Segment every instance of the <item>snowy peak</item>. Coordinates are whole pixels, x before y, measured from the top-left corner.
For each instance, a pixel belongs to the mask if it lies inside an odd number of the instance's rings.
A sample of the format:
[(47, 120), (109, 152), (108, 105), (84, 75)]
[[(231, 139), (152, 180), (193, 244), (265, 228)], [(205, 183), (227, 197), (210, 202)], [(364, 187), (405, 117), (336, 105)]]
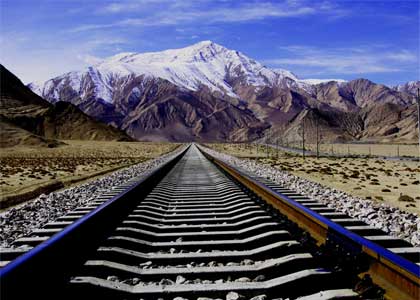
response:
[(171, 49), (159, 52), (139, 53), (128, 52), (115, 55), (94, 66), (88, 68), (87, 73), (96, 75), (94, 81), (104, 86), (110, 86), (110, 79), (119, 76), (142, 75), (164, 79), (180, 87), (195, 91), (204, 85), (213, 91), (218, 91), (233, 97), (238, 98), (228, 79), (240, 78), (243, 83), (254, 86), (272, 85), (277, 84), (287, 76), (294, 80), (292, 73), (284, 70), (279, 73), (267, 68), (237, 51), (228, 49), (211, 41), (203, 41), (181, 49)]
[[(238, 51), (228, 49), (211, 41), (203, 41), (187, 47), (156, 52), (142, 53), (127, 52), (114, 55), (80, 71), (70, 72), (54, 78), (43, 84), (30, 84), (30, 88), (50, 102), (65, 101), (76, 105), (85, 112), (99, 120), (125, 130), (133, 137), (152, 140), (161, 139), (187, 141), (198, 137), (210, 140), (247, 140), (259, 138), (268, 127), (287, 124), (296, 114), (308, 107), (315, 107), (339, 113), (356, 112), (378, 105), (391, 103), (402, 108), (414, 98), (406, 93), (401, 93), (384, 86), (362, 79), (345, 82), (335, 79), (301, 79), (290, 71), (282, 69), (271, 69), (250, 58)], [(415, 84), (411, 83), (406, 86), (397, 87), (398, 90), (414, 89)], [(340, 137), (348, 133), (345, 129)]]
[(273, 71), (280, 75), (284, 77), (287, 77), (295, 81), (299, 81), (298, 76), (292, 72), (288, 70), (282, 69), (273, 69)]
[(207, 62), (210, 60), (219, 58), (220, 59), (223, 55), (228, 56), (238, 52), (230, 50), (222, 46), (210, 41), (203, 41), (187, 47), (178, 49), (172, 49), (156, 52), (138, 53), (128, 52), (115, 55), (105, 60), (107, 63), (111, 62), (118, 63), (143, 64), (150, 63), (154, 64), (173, 63), (188, 63)]
[(133, 56), (137, 54), (136, 52), (122, 52), (108, 58), (107, 60), (111, 62), (117, 62), (121, 61), (121, 62), (128, 59)]
[(304, 83), (312, 85), (316, 85), (324, 83), (332, 82), (343, 83), (347, 82), (346, 80), (340, 79), (301, 79), (300, 81)]
[[(264, 87), (270, 87), (291, 88), (304, 90), (311, 95), (319, 84), (333, 81), (340, 85), (344, 84), (346, 81), (339, 79), (301, 79), (292, 72), (282, 69), (271, 69), (248, 57), (242, 53), (207, 40), (179, 49), (171, 49), (158, 52), (139, 53), (131, 52), (119, 53), (83, 70), (62, 75), (52, 79), (42, 84), (31, 84), (30, 88), (38, 94), (47, 98), (53, 102), (58, 101), (62, 90), (68, 88), (78, 94), (82, 100), (88, 97), (94, 97), (113, 104), (115, 99), (121, 96), (121, 91), (133, 91), (133, 84), (152, 79), (163, 79), (182, 89), (197, 91), (204, 87), (212, 91), (234, 98), (241, 99), (249, 96), (250, 91), (259, 92)], [(397, 90), (408, 89), (413, 90), (413, 84), (408, 87), (396, 87)]]
[(418, 92), (418, 90), (420, 87), (420, 81), (409, 81), (409, 82), (392, 87), (392, 89), (397, 90), (395, 91), (403, 92), (407, 93), (416, 97)]

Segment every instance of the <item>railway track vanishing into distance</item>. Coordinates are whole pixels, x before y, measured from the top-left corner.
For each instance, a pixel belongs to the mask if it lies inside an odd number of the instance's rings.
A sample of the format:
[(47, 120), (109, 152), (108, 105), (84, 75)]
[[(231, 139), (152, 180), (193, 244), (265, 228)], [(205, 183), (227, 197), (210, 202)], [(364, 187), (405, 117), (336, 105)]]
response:
[(420, 249), (332, 209), (320, 203), (239, 169), (213, 157), (202, 148), (192, 145), (179, 155), (141, 180), (136, 178), (97, 199), (87, 206), (75, 210), (14, 243), (17, 248), (1, 251), (1, 299), (22, 299), (26, 297), (48, 299), (159, 299), (196, 299), (200, 297), (234, 299), (240, 294), (245, 299), (294, 299), (300, 297), (304, 299), (419, 299)]

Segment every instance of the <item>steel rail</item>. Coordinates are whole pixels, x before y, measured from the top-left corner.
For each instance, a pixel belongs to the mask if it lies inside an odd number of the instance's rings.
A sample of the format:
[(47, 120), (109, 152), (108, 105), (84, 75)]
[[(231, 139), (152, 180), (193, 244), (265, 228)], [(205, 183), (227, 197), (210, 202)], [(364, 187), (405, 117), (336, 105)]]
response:
[[(47, 293), (56, 296), (62, 293), (63, 284), (67, 281), (72, 271), (85, 261), (87, 256), (95, 250), (99, 243), (111, 229), (116, 227), (123, 218), (135, 207), (137, 199), (149, 193), (152, 188), (182, 157), (189, 148), (186, 148), (169, 161), (126, 189), (87, 214), (74, 222), (42, 243), (15, 259), (0, 270), (1, 299), (22, 299), (29, 294), (37, 299), (48, 298)], [(70, 250), (69, 245), (74, 245)]]
[[(136, 178), (86, 207), (79, 208), (22, 241), (38, 245), (0, 269), (1, 299), (23, 299), (28, 297), (44, 299), (73, 299), (80, 296), (107, 299), (149, 299), (158, 297), (172, 299), (177, 296), (224, 296), (226, 292), (234, 290), (248, 295), (258, 295), (266, 292), (271, 297), (279, 292), (282, 296), (295, 297), (324, 289), (326, 294), (335, 292), (330, 288), (347, 288), (336, 292), (352, 299), (357, 297), (348, 280), (356, 278), (354, 271), (343, 273), (321, 267), (321, 261), (314, 257), (300, 241), (300, 233), (293, 231), (297, 225), (310, 234), (319, 245), (338, 244), (347, 251), (368, 257), (368, 267), (358, 273), (362, 276), (366, 271), (380, 287), (385, 288), (387, 300), (419, 299), (419, 265), (352, 231), (341, 223), (328, 218), (327, 214), (340, 215), (313, 200), (260, 179), (213, 156), (200, 147), (200, 152), (193, 146), (184, 150), (174, 158), (145, 177)], [(268, 278), (262, 281), (240, 282), (226, 278), (231, 275), (238, 278), (247, 274), (252, 278), (264, 269)], [(174, 281), (178, 273), (190, 278), (189, 284), (155, 284), (161, 279)], [(229, 262), (240, 262), (245, 259), (266, 260), (265, 265), (229, 265)], [(128, 285), (124, 278), (132, 279), (137, 275), (142, 279), (140, 284)], [(342, 215), (341, 222), (352, 225), (361, 223)], [(151, 269), (139, 267), (149, 260), (154, 265)], [(114, 281), (107, 276), (120, 274), (122, 281)], [(196, 283), (193, 276), (201, 276), (207, 280)], [(296, 264), (290, 257), (306, 257)], [(210, 280), (223, 278), (221, 285)], [(391, 244), (400, 245), (402, 241), (391, 240)], [(221, 265), (206, 266), (215, 260)], [(284, 263), (281, 269), (273, 259)], [(186, 267), (192, 260), (194, 266)], [(328, 211), (325, 215), (316, 211)]]
[(386, 289), (386, 298), (396, 300), (402, 300), (409, 299), (416, 300), (420, 299), (420, 266), (365, 238), (347, 229), (299, 203), (288, 196), (274, 190), (234, 167), (230, 164), (207, 153), (202, 147), (198, 147), (206, 157), (242, 184), (254, 192), (277, 209), (291, 220), (295, 222), (302, 228), (308, 232), (317, 240), (318, 244), (324, 244), (330, 239), (339, 239), (350, 242), (353, 252), (355, 247), (370, 257), (370, 266), (366, 273), (370, 275), (378, 285)]

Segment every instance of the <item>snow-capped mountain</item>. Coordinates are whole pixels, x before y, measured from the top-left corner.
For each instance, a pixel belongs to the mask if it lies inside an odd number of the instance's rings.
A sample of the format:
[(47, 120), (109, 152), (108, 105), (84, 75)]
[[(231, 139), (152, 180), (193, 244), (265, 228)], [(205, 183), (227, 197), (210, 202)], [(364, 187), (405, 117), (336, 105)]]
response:
[(290, 71), (282, 69), (271, 69), (237, 51), (228, 49), (210, 41), (204, 41), (184, 48), (148, 53), (121, 53), (105, 59), (97, 64), (80, 71), (70, 72), (41, 83), (32, 83), (28, 86), (35, 92), (51, 102), (64, 101), (73, 103), (88, 114), (102, 121), (120, 128), (137, 138), (147, 139), (190, 140), (192, 136), (197, 139), (218, 140), (237, 140), (258, 138), (268, 126), (282, 126), (307, 107), (314, 107), (324, 110), (354, 111), (376, 102), (389, 102), (404, 106), (410, 97), (405, 93), (400, 93), (383, 86), (364, 80), (346, 82), (338, 79), (300, 79)]
[(308, 86), (318, 85), (318, 84), (331, 82), (344, 83), (348, 81), (341, 79), (303, 79), (298, 77), (297, 75), (290, 71), (283, 69), (273, 69), (275, 72), (291, 79), (295, 81), (299, 87), (300, 87), (307, 90)]
[[(89, 76), (95, 85), (96, 96), (109, 103), (113, 102), (114, 83), (116, 79), (142, 75), (146, 78), (158, 78), (166, 80), (178, 86), (195, 92), (203, 86), (208, 87), (211, 91), (225, 94), (231, 97), (238, 97), (226, 79), (241, 77), (242, 83), (254, 86), (272, 86), (280, 84), (290, 85), (297, 79), (291, 72), (284, 70), (272, 70), (249, 58), (240, 52), (228, 49), (210, 41), (203, 41), (186, 48), (165, 50), (160, 52), (144, 53), (121, 53), (106, 59), (101, 62), (82, 71), (71, 72), (50, 80), (43, 84), (29, 84), (36, 93), (45, 94), (58, 98), (58, 91), (62, 85), (69, 84), (73, 90), (83, 94), (84, 77)], [(58, 80), (62, 83), (57, 85)]]
[(414, 96), (417, 96), (418, 90), (420, 87), (420, 80), (418, 81), (410, 81), (404, 84), (401, 84), (393, 87), (393, 89), (400, 92), (404, 92), (410, 94)]
[(300, 79), (297, 81), (304, 83), (312, 85), (318, 85), (318, 84), (331, 82), (344, 83), (348, 81), (341, 79)]

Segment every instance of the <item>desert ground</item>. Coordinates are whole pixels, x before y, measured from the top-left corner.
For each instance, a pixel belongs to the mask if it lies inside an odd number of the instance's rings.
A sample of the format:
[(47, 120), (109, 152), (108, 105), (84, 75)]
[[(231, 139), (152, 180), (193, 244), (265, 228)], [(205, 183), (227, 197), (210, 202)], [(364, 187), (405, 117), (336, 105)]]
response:
[[(347, 156), (356, 155), (381, 156), (396, 157), (417, 157), (420, 155), (419, 148), (418, 144), (358, 144), (353, 143), (349, 144), (319, 144), (319, 151), (322, 153), (343, 155)], [(304, 149), (310, 150), (316, 152), (316, 144), (306, 144)], [(296, 144), (292, 146), (296, 148), (301, 148), (301, 145)]]
[[(410, 160), (390, 160), (375, 158), (346, 158), (322, 157), (318, 159), (314, 157), (308, 157), (304, 159), (300, 156), (288, 154), (280, 151), (277, 158), (277, 152), (269, 148), (267, 157), (267, 148), (260, 146), (257, 152), (256, 145), (223, 144), (206, 144), (215, 150), (239, 157), (254, 159), (303, 178), (346, 192), (351, 195), (391, 205), (420, 215), (420, 162)], [(379, 150), (383, 145), (378, 145)]]
[(34, 147), (21, 147), (1, 148), (0, 153), (1, 164), (0, 177), (0, 208), (3, 209), (33, 198), (42, 193), (46, 193), (103, 175), (112, 171), (156, 157), (171, 151), (176, 148), (177, 144), (163, 143), (121, 142), (89, 141), (74, 141), (66, 140), (64, 145), (56, 148)]

